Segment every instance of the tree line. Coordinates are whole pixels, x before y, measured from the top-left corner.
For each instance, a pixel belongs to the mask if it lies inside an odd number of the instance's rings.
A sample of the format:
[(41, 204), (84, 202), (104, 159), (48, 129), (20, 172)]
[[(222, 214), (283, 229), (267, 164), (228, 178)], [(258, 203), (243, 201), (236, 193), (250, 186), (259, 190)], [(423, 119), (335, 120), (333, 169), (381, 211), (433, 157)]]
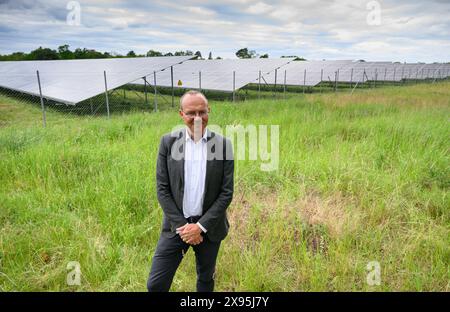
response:
[[(168, 56), (194, 56), (198, 59), (204, 59), (200, 51), (194, 52), (190, 50), (164, 53), (156, 50), (150, 50), (145, 54), (136, 54), (133, 50), (129, 51), (125, 56), (114, 52), (99, 52), (94, 49), (78, 48), (72, 51), (69, 45), (65, 44), (60, 46), (56, 50), (49, 48), (40, 47), (28, 53), (22, 52), (14, 52), (10, 54), (0, 55), (0, 61), (14, 61), (37, 60), (57, 60), (80, 59), (116, 58), (127, 57), (145, 57)], [(238, 58), (244, 59), (255, 58), (269, 58), (268, 53), (260, 55), (254, 50), (250, 50), (247, 48), (243, 48), (238, 50), (235, 54)], [(283, 56), (281, 57), (295, 57), (295, 60), (304, 60), (306, 59), (295, 56)], [(213, 59), (212, 52), (209, 52), (207, 59), (211, 60)], [(217, 59), (223, 59), (219, 56), (214, 58)]]

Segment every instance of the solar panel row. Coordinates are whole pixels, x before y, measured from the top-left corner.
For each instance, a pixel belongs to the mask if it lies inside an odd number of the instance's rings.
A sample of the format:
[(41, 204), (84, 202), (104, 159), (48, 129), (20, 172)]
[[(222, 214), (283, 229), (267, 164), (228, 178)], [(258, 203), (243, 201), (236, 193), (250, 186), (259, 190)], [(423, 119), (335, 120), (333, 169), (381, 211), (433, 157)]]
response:
[[(279, 59), (248, 59), (226, 60), (190, 60), (174, 67), (173, 71), (174, 87), (181, 88), (190, 88), (231, 92), (239, 89), (252, 82), (258, 82), (259, 78), (259, 72), (261, 72), (262, 82), (279, 68), (293, 61), (293, 58), (283, 58)], [(172, 79), (170, 71), (166, 70), (156, 74), (156, 84), (153, 78), (146, 82), (154, 85), (168, 87), (172, 87)], [(143, 79), (133, 82), (137, 84), (144, 84)]]
[[(280, 68), (277, 74), (277, 81), (283, 81), (286, 74), (286, 85), (303, 86), (316, 86), (322, 81), (351, 83), (373, 81), (400, 81), (404, 79), (442, 79), (450, 76), (450, 64), (406, 64), (386, 62), (371, 62), (337, 61), (304, 61), (300, 62), (292, 62)], [(268, 83), (274, 84), (275, 77), (269, 77)]]
[(178, 57), (164, 57), (130, 58), (71, 60), (0, 62), (0, 86), (6, 88), (34, 95), (39, 95), (39, 88), (36, 71), (39, 71), (40, 80), (42, 88), (43, 97), (72, 105), (105, 92), (105, 81), (104, 72), (106, 72), (108, 89), (113, 89), (126, 84), (138, 78), (151, 74), (155, 71), (159, 71), (192, 58), (191, 56), (180, 56)]
[(190, 88), (231, 92), (252, 83), (271, 84), (283, 84), (297, 86), (315, 86), (322, 82), (344, 82), (351, 83), (373, 81), (401, 81), (405, 79), (442, 79), (450, 76), (450, 64), (407, 64), (384, 62), (365, 62), (348, 60), (332, 61), (293, 61), (293, 58), (268, 59), (206, 60), (191, 60), (189, 55), (179, 57), (159, 57), (47, 61), (0, 62), (0, 87), (35, 95), (40, 95), (36, 71), (39, 71), (43, 97), (72, 105), (105, 92), (105, 71), (108, 91), (129, 83), (144, 84), (143, 76), (150, 85), (169, 87)]

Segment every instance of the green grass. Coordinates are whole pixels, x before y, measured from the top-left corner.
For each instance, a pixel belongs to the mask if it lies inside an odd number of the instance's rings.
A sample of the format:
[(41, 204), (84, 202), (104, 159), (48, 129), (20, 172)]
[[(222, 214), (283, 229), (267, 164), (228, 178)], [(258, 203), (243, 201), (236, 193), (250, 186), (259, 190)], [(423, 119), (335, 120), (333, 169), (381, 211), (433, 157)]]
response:
[[(213, 102), (210, 124), (280, 124), (280, 168), (275, 172), (259, 171), (260, 161), (236, 161), (234, 200), (228, 211), (231, 227), (229, 235), (223, 242), (218, 258), (216, 281), (216, 291), (320, 291), (331, 290), (352, 291), (449, 290), (450, 235), (449, 190), (450, 184), (448, 136), (449, 132), (450, 83), (383, 88), (343, 93), (296, 95), (284, 99), (238, 102)], [(0, 291), (144, 291), (152, 257), (159, 235), (162, 213), (156, 198), (155, 183), (155, 161), (160, 136), (181, 122), (175, 110), (167, 109), (157, 113), (133, 112), (113, 115), (111, 119), (70, 116), (49, 109), (47, 129), (42, 127), (40, 108), (1, 94), (0, 99), (0, 210)], [(172, 291), (195, 291), (195, 258), (190, 249), (175, 276)], [(66, 285), (67, 265), (68, 261), (79, 261), (82, 273), (81, 287)], [(369, 286), (366, 282), (366, 264), (377, 260), (381, 266), (381, 286)]]

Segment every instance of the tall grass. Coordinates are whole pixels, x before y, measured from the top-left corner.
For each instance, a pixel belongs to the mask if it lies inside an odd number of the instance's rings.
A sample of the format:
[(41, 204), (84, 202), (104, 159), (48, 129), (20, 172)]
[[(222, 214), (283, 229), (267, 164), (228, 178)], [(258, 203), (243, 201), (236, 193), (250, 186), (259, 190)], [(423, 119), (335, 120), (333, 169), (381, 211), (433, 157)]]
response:
[[(213, 102), (210, 124), (280, 124), (280, 166), (277, 172), (259, 171), (259, 161), (236, 161), (234, 200), (228, 211), (231, 227), (229, 236), (223, 241), (218, 258), (216, 278), (216, 291), (280, 291), (371, 290), (375, 291), (426, 290), (449, 291), (449, 245), (450, 205), (448, 195), (450, 181), (448, 144), (450, 101), (450, 83), (400, 87), (389, 87), (348, 94), (316, 94), (273, 100), (255, 100), (237, 103)], [(132, 113), (107, 119), (65, 118), (56, 112), (49, 112), (54, 120), (60, 118), (61, 122), (44, 128), (28, 121), (39, 117), (39, 108), (32, 109), (3, 95), (0, 99), (0, 110), (8, 125), (0, 129), (0, 289), (4, 291), (20, 290), (85, 291), (144, 291), (153, 253), (159, 236), (162, 213), (156, 198), (155, 181), (155, 161), (160, 136), (181, 122), (175, 110), (155, 113)], [(195, 291), (195, 260), (191, 249), (185, 257), (175, 277), (172, 291)], [(69, 261), (79, 261), (83, 277), (80, 286), (66, 285), (67, 265)], [(366, 264), (377, 260), (381, 267), (381, 286), (368, 286)]]

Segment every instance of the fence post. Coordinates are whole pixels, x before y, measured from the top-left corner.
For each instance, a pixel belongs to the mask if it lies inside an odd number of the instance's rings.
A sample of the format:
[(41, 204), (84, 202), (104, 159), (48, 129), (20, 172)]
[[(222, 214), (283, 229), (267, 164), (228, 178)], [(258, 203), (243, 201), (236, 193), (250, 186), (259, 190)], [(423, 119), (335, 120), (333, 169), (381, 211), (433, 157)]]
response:
[(340, 71), (340, 69), (338, 69), (337, 72), (336, 86), (336, 90), (337, 92), (338, 84), (339, 77)]
[(352, 89), (353, 77), (353, 69), (352, 67), (351, 72), (350, 85), (350, 89)]
[(258, 96), (259, 100), (261, 97), (261, 93), (260, 95), (261, 91), (261, 70), (259, 71), (258, 86)]
[(235, 71), (233, 71), (233, 91), (232, 95), (233, 99), (233, 102), (235, 102)]
[(277, 69), (275, 69), (275, 73), (274, 86), (274, 97), (276, 97), (277, 80)]
[(365, 68), (363, 69), (362, 84), (360, 85), (364, 84), (364, 79), (367, 78), (366, 71), (365, 73)]
[(40, 78), (39, 71), (38, 69), (36, 72), (37, 73), (37, 77), (39, 89), (40, 99), (42, 112), (43, 114), (43, 127), (46, 127), (46, 115), (44, 103), (42, 93)]
[(306, 83), (306, 68), (304, 71), (304, 76), (303, 91), (303, 95), (305, 93)]
[(109, 101), (108, 95), (107, 80), (106, 75), (106, 71), (104, 71), (104, 75), (105, 89), (105, 96), (106, 100), (107, 114), (108, 118), (110, 118)]
[(284, 89), (283, 91), (284, 95), (284, 99), (286, 99), (286, 75), (287, 71), (285, 68), (284, 75)]
[(320, 89), (320, 93), (322, 93), (322, 89), (323, 85), (322, 87), (323, 77), (323, 67), (321, 70), (321, 77), (320, 82), (321, 80), (320, 86), (321, 84)]
[(201, 71), (199, 71), (199, 92), (202, 92), (201, 79)]
[(144, 93), (145, 105), (147, 108), (148, 104), (147, 91), (147, 81), (145, 76), (143, 77), (144, 83)]
[(336, 93), (337, 91), (337, 71), (335, 71), (335, 87), (334, 88)]
[(174, 90), (173, 75), (173, 66), (171, 66), (171, 93), (172, 93), (171, 95), (172, 107), (174, 107)]
[(157, 94), (157, 88), (156, 75), (156, 71), (154, 71), (154, 99), (154, 106), (155, 106), (154, 110), (157, 111), (158, 111)]

